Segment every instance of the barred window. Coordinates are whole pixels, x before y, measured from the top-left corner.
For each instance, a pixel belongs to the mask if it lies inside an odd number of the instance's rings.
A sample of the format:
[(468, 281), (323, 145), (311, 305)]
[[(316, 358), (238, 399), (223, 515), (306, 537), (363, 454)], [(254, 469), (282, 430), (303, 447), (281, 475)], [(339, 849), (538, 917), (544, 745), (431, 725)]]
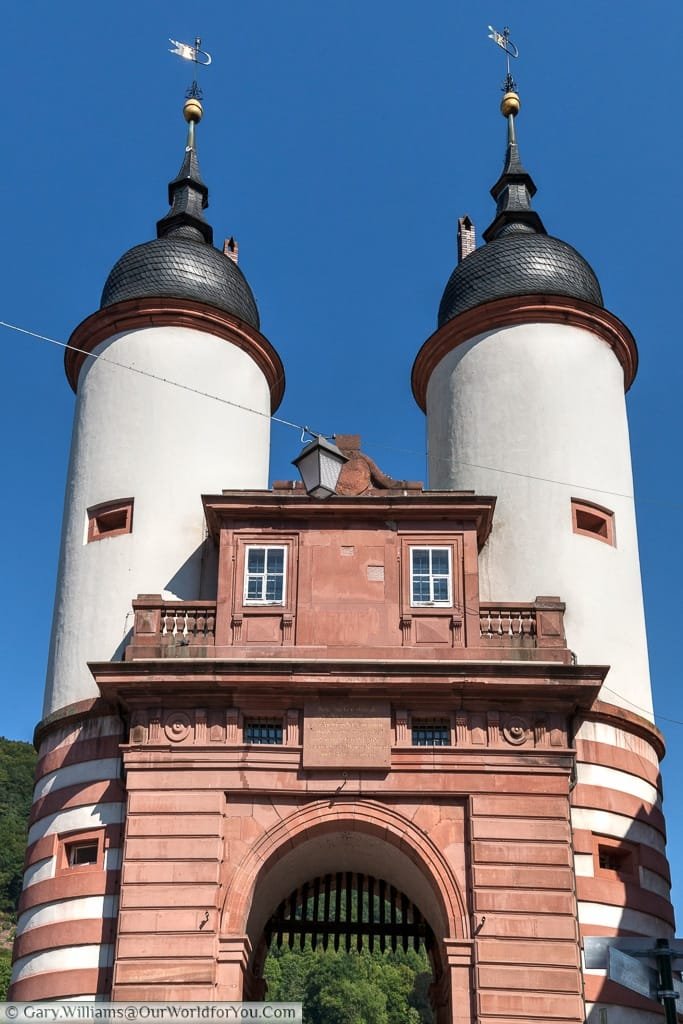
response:
[(244, 743), (274, 745), (283, 743), (283, 730), (282, 721), (255, 719), (250, 719), (245, 722), (244, 729)]
[(451, 737), (450, 722), (444, 719), (432, 720), (416, 720), (414, 719), (412, 723), (412, 746), (449, 746), (451, 743)]

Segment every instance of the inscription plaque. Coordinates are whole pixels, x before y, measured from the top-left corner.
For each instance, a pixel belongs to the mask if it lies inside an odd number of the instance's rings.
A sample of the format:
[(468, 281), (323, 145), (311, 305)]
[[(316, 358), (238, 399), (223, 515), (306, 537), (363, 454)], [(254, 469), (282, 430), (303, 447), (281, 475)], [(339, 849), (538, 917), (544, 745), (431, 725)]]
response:
[(304, 702), (303, 769), (389, 769), (391, 761), (391, 722), (390, 705), (388, 701), (324, 700)]

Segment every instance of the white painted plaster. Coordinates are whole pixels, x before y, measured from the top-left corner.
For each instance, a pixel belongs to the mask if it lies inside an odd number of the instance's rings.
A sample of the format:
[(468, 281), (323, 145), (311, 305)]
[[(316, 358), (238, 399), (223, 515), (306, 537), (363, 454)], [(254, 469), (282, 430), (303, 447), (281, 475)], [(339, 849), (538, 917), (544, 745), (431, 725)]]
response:
[(598, 809), (572, 807), (571, 812), (571, 820), (573, 829), (588, 830), (597, 834), (617, 838), (624, 838), (632, 842), (645, 844), (665, 855), (665, 840), (661, 833), (653, 827), (641, 822), (634, 821), (629, 817)]
[(34, 791), (34, 801), (50, 793), (66, 787), (81, 783), (85, 785), (99, 781), (119, 778), (121, 771), (121, 758), (110, 758), (81, 762), (63, 767), (45, 776), (37, 782)]
[[(257, 410), (260, 416), (97, 360), (87, 359), (80, 376), (66, 492), (63, 531), (44, 713), (99, 694), (86, 662), (117, 658), (132, 621), (131, 603), (138, 593), (159, 593), (168, 589), (182, 599), (201, 598), (202, 544), (206, 536), (201, 496), (234, 488), (266, 489), (268, 480), (270, 394), (264, 375), (247, 352), (214, 335), (183, 327), (150, 327), (117, 335), (97, 348), (98, 354)], [(83, 525), (87, 508), (104, 501), (134, 497), (133, 533), (84, 544)]]
[[(432, 374), (427, 395), (430, 488), (439, 489), (473, 489), (477, 494), (497, 496), (493, 531), (480, 557), (481, 599), (487, 601), (531, 601), (538, 595), (559, 595), (567, 604), (565, 623), (569, 648), (575, 652), (580, 664), (611, 665), (603, 698), (652, 718), (652, 710), (634, 508), (632, 476), (622, 368), (608, 344), (586, 330), (570, 325), (531, 323), (484, 333), (446, 354)], [(572, 532), (570, 498), (590, 500), (614, 511), (617, 547)]]
[(15, 961), (11, 981), (16, 982), (38, 974), (54, 973), (68, 970), (89, 969), (112, 966), (114, 946), (109, 944), (83, 945), (71, 947), (63, 947), (53, 950), (30, 954)]
[(94, 830), (104, 825), (120, 823), (125, 819), (125, 805), (121, 803), (107, 803), (96, 805), (88, 805), (68, 810), (52, 813), (41, 818), (33, 824), (29, 830), (28, 839), (28, 845), (48, 834), (68, 832), (78, 830)]
[(659, 766), (659, 760), (655, 751), (651, 744), (634, 734), (615, 727), (608, 723), (593, 721), (583, 721), (576, 733), (576, 739), (606, 744), (632, 752)]
[(628, 931), (653, 937), (670, 937), (671, 929), (666, 923), (657, 917), (621, 907), (600, 903), (578, 901), (578, 915), (580, 924), (602, 926), (617, 930)]
[(641, 866), (639, 870), (641, 887), (657, 894), (666, 900), (670, 900), (670, 887), (665, 878), (655, 872)]
[(40, 744), (39, 755), (41, 757), (63, 746), (70, 746), (80, 742), (99, 739), (108, 736), (121, 734), (123, 726), (120, 718), (112, 716), (98, 716), (81, 721), (76, 724), (72, 723), (62, 727), (50, 729)]
[(590, 854), (575, 854), (574, 859), (575, 875), (582, 877), (594, 877), (594, 857)]
[(608, 767), (586, 763), (577, 763), (577, 781), (581, 784), (606, 788), (630, 795), (642, 800), (644, 803), (661, 808), (661, 800), (658, 790), (654, 786), (642, 779), (632, 774)]
[(104, 869), (110, 871), (119, 870), (122, 863), (122, 850), (118, 848), (104, 850)]
[(34, 884), (53, 878), (55, 874), (56, 858), (53, 856), (42, 860), (38, 861), (28, 866), (25, 870), (23, 877), (23, 888), (24, 890)]
[(26, 910), (19, 917), (16, 930), (18, 935), (35, 928), (73, 920), (97, 920), (116, 917), (118, 912), (118, 897), (108, 895), (106, 896), (93, 896), (49, 902)]
[(660, 1013), (645, 1011), (603, 1003), (596, 1004), (586, 1003), (586, 1024), (662, 1024), (662, 1017)]

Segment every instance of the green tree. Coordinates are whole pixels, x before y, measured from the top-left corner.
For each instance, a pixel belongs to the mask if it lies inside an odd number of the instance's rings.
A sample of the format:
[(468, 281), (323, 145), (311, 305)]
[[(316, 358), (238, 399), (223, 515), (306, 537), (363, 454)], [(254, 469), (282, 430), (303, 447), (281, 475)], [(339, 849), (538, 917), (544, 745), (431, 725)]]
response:
[(370, 958), (357, 954), (329, 954), (319, 957), (308, 973), (304, 991), (304, 1014), (307, 1024), (378, 1024), (389, 1024), (386, 995), (378, 983), (378, 972), (376, 966)]
[(15, 913), (21, 891), (24, 855), (26, 846), (27, 822), (31, 804), (36, 757), (36, 753), (31, 744), (0, 738), (0, 912)]
[(427, 996), (427, 990), (432, 978), (429, 962), (424, 949), (381, 953), (377, 948), (372, 954), (367, 950), (356, 952), (312, 950), (308, 942), (303, 950), (273, 946), (266, 960), (264, 973), (268, 986), (268, 999), (303, 1002), (305, 1024), (432, 1024), (433, 1019)]
[(7, 994), (10, 982), (11, 970), (11, 950), (0, 950), (0, 1002), (6, 1001)]

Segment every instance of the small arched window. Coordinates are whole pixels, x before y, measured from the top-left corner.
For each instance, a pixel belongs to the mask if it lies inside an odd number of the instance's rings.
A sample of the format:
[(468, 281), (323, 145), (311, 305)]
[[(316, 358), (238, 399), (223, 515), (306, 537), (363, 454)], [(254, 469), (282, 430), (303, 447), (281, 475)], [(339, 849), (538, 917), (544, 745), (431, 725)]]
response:
[(616, 546), (614, 522), (614, 513), (609, 509), (583, 499), (572, 498), (571, 502), (573, 531), (578, 534), (594, 538), (612, 546)]

